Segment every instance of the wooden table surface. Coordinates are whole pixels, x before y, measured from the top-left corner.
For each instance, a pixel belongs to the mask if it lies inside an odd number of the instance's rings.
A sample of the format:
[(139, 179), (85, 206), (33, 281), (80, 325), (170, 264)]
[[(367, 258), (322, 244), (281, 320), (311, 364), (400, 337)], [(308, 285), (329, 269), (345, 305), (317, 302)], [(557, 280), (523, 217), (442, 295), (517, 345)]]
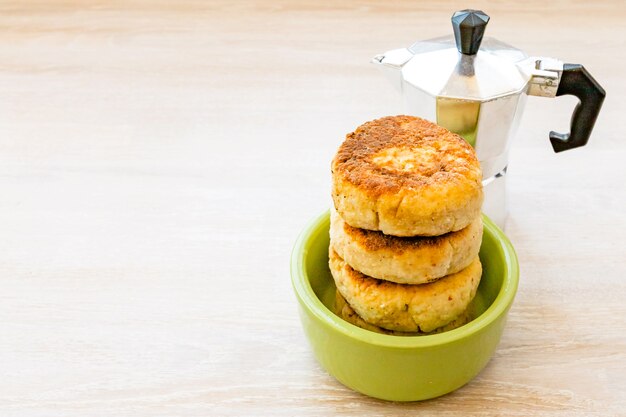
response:
[(626, 204), (626, 103), (625, 58), (626, 9), (621, 1), (587, 2), (578, 1), (472, 2), (492, 16), (487, 32), (530, 53), (584, 64), (609, 93), (588, 147), (555, 155), (548, 142), (548, 130), (566, 130), (575, 99), (530, 99), (511, 153), (508, 234), (519, 253), (522, 282), (501, 343), (492, 361), (474, 381), (450, 395), (423, 403), (397, 404), (370, 399), (344, 387), (318, 367), (301, 330), (288, 270), (290, 248), (304, 224), (330, 205), (330, 161), (343, 136), (363, 121), (403, 111), (400, 98), (368, 61), (374, 54), (450, 32), (449, 15), (469, 3), (447, 2), (210, 1), (159, 1), (2, 1), (0, 9), (0, 416), (34, 416), (421, 415), (626, 415), (626, 260), (624, 208)]

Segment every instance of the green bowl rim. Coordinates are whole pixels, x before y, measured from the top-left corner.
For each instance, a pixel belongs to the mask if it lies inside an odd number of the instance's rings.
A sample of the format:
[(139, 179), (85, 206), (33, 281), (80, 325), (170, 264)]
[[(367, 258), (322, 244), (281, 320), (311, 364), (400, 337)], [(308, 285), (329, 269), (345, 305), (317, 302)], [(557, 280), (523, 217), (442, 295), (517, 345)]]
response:
[(484, 231), (493, 235), (498, 243), (497, 247), (500, 254), (504, 260), (506, 277), (501, 289), (493, 302), (482, 315), (465, 325), (453, 330), (438, 334), (415, 337), (406, 337), (381, 334), (360, 328), (347, 322), (336, 315), (325, 306), (313, 291), (304, 268), (304, 262), (307, 252), (306, 245), (309, 240), (319, 229), (322, 223), (327, 222), (330, 214), (329, 210), (311, 220), (300, 234), (292, 250), (290, 271), (294, 291), (302, 306), (309, 310), (321, 323), (347, 336), (369, 344), (388, 347), (401, 348), (417, 348), (430, 347), (452, 343), (470, 336), (481, 331), (505, 313), (511, 305), (517, 290), (519, 278), (519, 265), (515, 251), (511, 243), (502, 230), (483, 214)]

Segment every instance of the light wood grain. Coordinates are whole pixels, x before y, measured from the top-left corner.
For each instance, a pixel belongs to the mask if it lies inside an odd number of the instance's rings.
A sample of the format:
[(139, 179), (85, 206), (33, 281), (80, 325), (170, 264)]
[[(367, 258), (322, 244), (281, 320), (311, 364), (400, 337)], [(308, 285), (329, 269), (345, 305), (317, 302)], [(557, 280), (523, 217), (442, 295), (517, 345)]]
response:
[(555, 156), (546, 137), (549, 130), (566, 130), (574, 100), (530, 98), (511, 157), (509, 235), (519, 254), (522, 273), (520, 288), (501, 345), (487, 368), (471, 383), (449, 396), (421, 403), (395, 404), (372, 400), (345, 388), (317, 366), (301, 331), (289, 281), (288, 262), (291, 247), (303, 224), (329, 206), (329, 162), (344, 134), (365, 120), (402, 112), (401, 100), (368, 61), (372, 55), (421, 39), (448, 33), (450, 12), (469, 6), (460, 2), (341, 2), (311, 1), (205, 2), (25, 1), (0, 3), (0, 344), (0, 414), (4, 416), (409, 415), (626, 416), (626, 264), (624, 208), (626, 204), (626, 83), (623, 78), (626, 11), (621, 0), (599, 2), (532, 1), (471, 3), (492, 15), (488, 33), (532, 53), (584, 64), (609, 93), (589, 146)]

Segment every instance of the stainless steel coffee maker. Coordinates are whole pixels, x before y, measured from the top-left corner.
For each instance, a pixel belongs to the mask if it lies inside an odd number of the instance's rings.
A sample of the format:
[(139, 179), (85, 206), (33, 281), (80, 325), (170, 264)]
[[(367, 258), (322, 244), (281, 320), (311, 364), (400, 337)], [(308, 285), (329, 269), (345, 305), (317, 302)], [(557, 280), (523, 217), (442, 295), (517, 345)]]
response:
[(482, 165), (485, 196), (483, 211), (503, 228), (506, 217), (506, 175), (509, 145), (517, 129), (524, 107), (527, 95), (550, 97), (571, 94), (581, 100), (574, 110), (569, 133), (550, 132), (549, 137), (555, 153), (582, 146), (587, 143), (605, 96), (604, 90), (580, 64), (566, 64), (556, 59), (541, 57), (528, 57), (524, 52), (492, 38), (482, 37), (490, 17), (478, 10), (463, 10), (453, 13), (452, 20), (454, 35), (417, 42), (408, 48), (395, 49), (377, 56), (372, 60), (403, 95), (408, 113), (434, 121), (465, 138), (475, 148)]

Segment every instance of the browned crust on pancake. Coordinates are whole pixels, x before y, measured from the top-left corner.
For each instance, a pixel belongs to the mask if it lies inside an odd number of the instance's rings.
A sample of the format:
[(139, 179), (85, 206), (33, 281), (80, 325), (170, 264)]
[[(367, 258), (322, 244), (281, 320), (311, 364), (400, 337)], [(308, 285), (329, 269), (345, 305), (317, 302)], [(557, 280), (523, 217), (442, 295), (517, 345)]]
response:
[[(398, 192), (403, 189), (418, 190), (422, 188), (456, 182), (467, 177), (480, 181), (480, 177), (474, 179), (479, 163), (473, 149), (464, 139), (446, 129), (426, 120), (417, 117), (401, 115), (385, 117), (365, 123), (346, 136), (346, 140), (340, 147), (332, 164), (333, 175), (339, 175), (345, 180), (372, 196)], [(376, 153), (389, 148), (429, 148), (436, 151), (434, 160), (408, 171), (396, 169), (390, 164), (373, 163), (372, 158)]]
[(482, 218), (478, 217), (461, 230), (434, 237), (398, 237), (385, 234), (381, 232), (365, 230), (348, 225), (334, 209), (331, 213), (330, 242), (335, 251), (353, 268), (371, 277), (406, 284), (418, 284), (427, 283), (466, 268), (479, 253), (482, 239)]
[(344, 222), (344, 230), (351, 238), (368, 251), (374, 251), (382, 249), (387, 249), (392, 250), (398, 254), (402, 254), (406, 249), (417, 248), (426, 246), (430, 247), (433, 251), (449, 244), (447, 240), (453, 234), (463, 233), (465, 229), (459, 231), (446, 233), (447, 234), (436, 236), (421, 236), (403, 237), (387, 235), (379, 231), (374, 231), (353, 227)]

